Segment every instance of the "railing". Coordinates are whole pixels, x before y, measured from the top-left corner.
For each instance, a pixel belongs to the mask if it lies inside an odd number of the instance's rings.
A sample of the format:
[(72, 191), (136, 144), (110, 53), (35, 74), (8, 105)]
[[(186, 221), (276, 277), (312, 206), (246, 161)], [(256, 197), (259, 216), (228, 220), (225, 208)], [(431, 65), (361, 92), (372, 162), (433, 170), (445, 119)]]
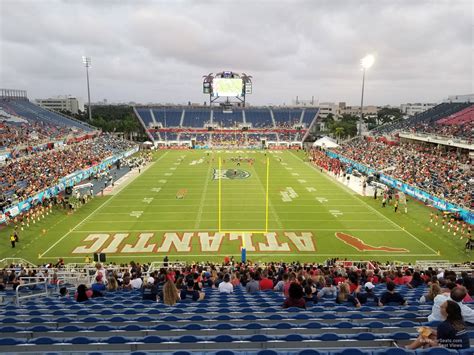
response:
[(32, 267), (36, 268), (38, 266), (22, 258), (5, 258), (0, 260), (0, 266), (4, 267), (6, 266), (13, 265), (18, 265)]
[[(16, 296), (15, 301), (17, 306), (21, 305), (20, 304), (20, 300), (32, 298), (35, 298), (42, 295), (46, 297), (48, 296), (48, 279), (44, 279), (43, 281), (31, 282), (32, 283), (21, 284), (17, 286), (15, 292), (16, 292)], [(37, 292), (31, 293), (30, 294), (20, 295), (20, 289), (25, 288), (30, 288), (30, 290), (32, 286), (43, 286), (44, 288), (43, 290), (39, 289), (41, 291)], [(34, 278), (26, 277), (28, 278), (26, 279), (36, 279)], [(23, 279), (25, 278), (20, 278)], [(40, 278), (35, 278), (38, 279)]]

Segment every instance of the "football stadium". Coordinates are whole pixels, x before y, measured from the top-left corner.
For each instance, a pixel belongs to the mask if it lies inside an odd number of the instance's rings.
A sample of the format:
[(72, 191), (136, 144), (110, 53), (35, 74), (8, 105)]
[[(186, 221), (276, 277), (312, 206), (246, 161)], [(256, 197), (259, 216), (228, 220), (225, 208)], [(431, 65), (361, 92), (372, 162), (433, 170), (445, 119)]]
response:
[[(47, 23), (48, 13), (36, 3), (6, 1), (1, 16), (8, 24), (1, 39), (2, 57), (0, 101), (0, 303), (0, 349), (1, 353), (62, 354), (210, 354), (214, 355), (409, 354), (473, 354), (474, 342), (474, 173), (474, 97), (471, 76), (466, 85), (454, 79), (460, 66), (445, 69), (453, 77), (440, 86), (423, 74), (400, 82), (379, 79), (393, 70), (381, 50), (373, 55), (364, 47), (349, 55), (358, 65), (351, 64), (347, 88), (335, 84), (338, 99), (353, 91), (355, 106), (297, 97), (290, 86), (272, 87), (287, 77), (303, 87), (308, 79), (290, 75), (294, 69), (270, 75), (275, 64), (267, 57), (268, 70), (248, 59), (262, 53), (249, 51), (243, 58), (208, 56), (204, 66), (194, 43), (200, 35), (218, 38), (195, 24), (187, 27), (185, 18), (201, 10), (189, 1), (174, 5), (147, 1), (132, 5), (125, 2), (113, 9), (110, 2), (74, 4), (55, 0), (51, 11), (65, 17)], [(160, 78), (150, 78), (145, 64), (155, 47), (134, 34), (130, 41), (147, 44), (130, 55), (107, 60), (106, 50), (120, 33), (103, 30), (103, 40), (62, 21), (83, 19), (84, 10), (98, 10), (113, 29), (115, 17), (130, 16), (130, 29), (145, 28), (155, 22), (169, 32), (167, 38), (157, 37), (158, 43), (169, 50), (160, 64), (169, 66)], [(79, 79), (62, 81), (59, 58), (83, 38), (101, 45), (88, 47), (95, 57), (83, 56)], [(54, 26), (74, 33), (54, 33), (48, 48), (18, 38), (17, 26)], [(26, 47), (57, 54), (49, 59), (55, 68), (42, 67), (40, 80), (32, 74), (36, 66), (19, 57)], [(455, 5), (447, 3), (431, 7), (426, 19), (448, 9), (473, 23), (465, 2)], [(182, 47), (192, 66), (173, 58), (170, 39)], [(323, 64), (337, 72), (344, 63), (331, 63), (330, 54), (321, 54)], [(316, 4), (303, 1), (293, 10), (303, 17), (303, 7), (318, 12)], [(315, 86), (321, 97), (332, 97), (332, 86)], [(236, 46), (253, 38), (238, 38), (236, 29), (228, 29)], [(258, 5), (244, 3), (251, 18), (258, 18)], [(124, 101), (120, 101), (117, 86), (129, 84)], [(217, 4), (213, 14), (232, 9), (228, 3)], [(286, 11), (282, 4), (269, 2), (277, 13)], [(53, 92), (77, 92), (77, 96), (52, 96)], [(360, 6), (381, 10), (380, 5), (369, 1)], [(423, 60), (402, 53), (402, 62)], [(254, 46), (268, 44), (255, 34)], [(117, 103), (95, 98), (109, 94)], [(415, 25), (409, 33), (429, 31)], [(290, 105), (279, 98), (296, 96)], [(335, 9), (320, 5), (323, 15)], [(374, 94), (371, 75), (380, 87)], [(424, 80), (423, 95), (415, 88)], [(340, 39), (359, 28), (334, 36)], [(228, 25), (223, 17), (215, 25)], [(399, 7), (391, 10), (405, 17)], [(35, 18), (33, 8), (44, 16)], [(413, 45), (422, 43), (415, 35)]]

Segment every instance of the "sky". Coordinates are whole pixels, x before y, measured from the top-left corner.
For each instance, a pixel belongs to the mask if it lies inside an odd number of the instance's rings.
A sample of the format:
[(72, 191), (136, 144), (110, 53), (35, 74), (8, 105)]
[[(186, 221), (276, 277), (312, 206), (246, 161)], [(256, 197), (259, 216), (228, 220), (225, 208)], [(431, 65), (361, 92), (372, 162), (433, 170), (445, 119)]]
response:
[(253, 76), (253, 94), (246, 97), (252, 105), (291, 104), (295, 97), (322, 102), (344, 102), (355, 105), (360, 103), (362, 79), (360, 59), (370, 52), (376, 56), (375, 64), (367, 70), (364, 103), (376, 105), (397, 105), (408, 102), (438, 102), (450, 95), (473, 93), (474, 2), (469, 0), (327, 0), (282, 0), (278, 1), (260, 0), (188, 0), (162, 1), (140, 0), (0, 0), (0, 88), (27, 89), (30, 99), (69, 95), (85, 99), (87, 95), (85, 68), (82, 63), (82, 55), (91, 56), (90, 83), (92, 101), (155, 103), (202, 103), (209, 98), (202, 93), (202, 75), (228, 70)]

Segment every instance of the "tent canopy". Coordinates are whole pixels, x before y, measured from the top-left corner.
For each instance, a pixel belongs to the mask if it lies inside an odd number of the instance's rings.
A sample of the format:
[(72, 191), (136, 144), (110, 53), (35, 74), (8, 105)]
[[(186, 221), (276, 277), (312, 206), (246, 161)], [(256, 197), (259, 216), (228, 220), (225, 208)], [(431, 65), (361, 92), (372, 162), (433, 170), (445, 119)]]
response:
[(313, 147), (315, 146), (319, 147), (328, 148), (335, 148), (340, 146), (332, 139), (326, 136), (319, 139), (313, 143)]

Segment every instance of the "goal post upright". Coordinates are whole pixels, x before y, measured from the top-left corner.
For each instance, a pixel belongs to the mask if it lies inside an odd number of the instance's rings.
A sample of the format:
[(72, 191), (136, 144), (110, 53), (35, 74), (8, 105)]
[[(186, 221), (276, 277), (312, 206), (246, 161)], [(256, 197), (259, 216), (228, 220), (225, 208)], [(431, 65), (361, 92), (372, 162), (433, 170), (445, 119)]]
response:
[(218, 206), (218, 228), (220, 232), (221, 230), (221, 175), (221, 157), (219, 154), (218, 163)]
[(266, 202), (265, 206), (266, 210), (265, 217), (265, 232), (268, 233), (268, 217), (269, 197), (269, 166), (270, 162), (269, 157), (267, 157), (266, 172)]

